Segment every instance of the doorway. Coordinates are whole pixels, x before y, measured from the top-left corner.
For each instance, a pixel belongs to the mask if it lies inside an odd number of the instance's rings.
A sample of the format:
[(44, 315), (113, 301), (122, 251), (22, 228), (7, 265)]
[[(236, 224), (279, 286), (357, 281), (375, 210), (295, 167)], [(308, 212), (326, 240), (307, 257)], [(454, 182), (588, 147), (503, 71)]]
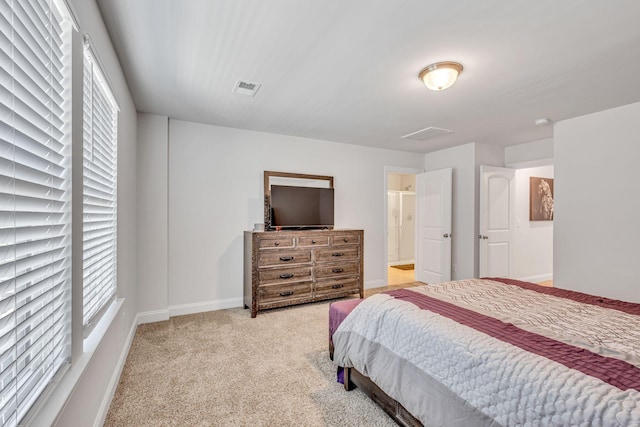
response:
[(399, 285), (415, 281), (414, 267), (415, 263), (415, 173), (389, 172), (386, 178), (386, 196), (387, 276), (387, 286)]
[[(554, 168), (551, 163), (538, 166), (525, 165), (512, 169), (485, 167), (485, 177), (481, 171), (481, 197), (479, 211), (479, 277), (488, 276), (493, 277), (497, 276), (508, 277), (549, 286), (553, 286), (553, 220), (539, 220), (531, 217), (532, 202), (531, 194), (536, 190), (531, 188), (531, 179), (543, 179), (553, 182)], [(482, 186), (488, 184), (489, 177), (494, 177), (491, 188), (496, 197), (483, 196)], [(508, 239), (502, 236), (506, 231), (510, 231)], [(503, 195), (512, 192), (510, 197), (499, 197)], [(505, 180), (508, 171), (510, 178)], [(494, 232), (492, 228), (499, 231)]]
[(389, 265), (397, 266), (400, 265), (413, 265), (415, 256), (415, 192), (410, 190), (388, 190), (388, 250), (387, 252)]

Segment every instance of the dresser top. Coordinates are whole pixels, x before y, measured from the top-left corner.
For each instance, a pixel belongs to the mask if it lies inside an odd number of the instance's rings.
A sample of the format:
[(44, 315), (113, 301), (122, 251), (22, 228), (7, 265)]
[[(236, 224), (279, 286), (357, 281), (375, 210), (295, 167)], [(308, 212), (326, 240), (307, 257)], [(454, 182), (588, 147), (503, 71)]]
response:
[(249, 230), (245, 231), (245, 234), (254, 234), (263, 235), (276, 236), (280, 234), (295, 235), (307, 235), (315, 233), (316, 234), (330, 233), (349, 232), (363, 232), (363, 230), (361, 229), (334, 228), (332, 229), (317, 229), (299, 230), (285, 229), (278, 231), (255, 231)]

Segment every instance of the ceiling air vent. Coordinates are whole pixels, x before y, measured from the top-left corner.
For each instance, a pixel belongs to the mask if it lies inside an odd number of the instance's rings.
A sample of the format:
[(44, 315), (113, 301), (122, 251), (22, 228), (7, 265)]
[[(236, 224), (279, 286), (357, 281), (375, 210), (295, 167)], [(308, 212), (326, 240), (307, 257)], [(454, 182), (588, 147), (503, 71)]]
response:
[(257, 92), (261, 86), (261, 84), (248, 82), (244, 81), (238, 80), (233, 88), (233, 92), (239, 94), (254, 97)]
[(432, 127), (427, 127), (427, 128), (405, 135), (400, 138), (421, 141), (449, 134), (455, 132), (452, 130), (442, 128)]

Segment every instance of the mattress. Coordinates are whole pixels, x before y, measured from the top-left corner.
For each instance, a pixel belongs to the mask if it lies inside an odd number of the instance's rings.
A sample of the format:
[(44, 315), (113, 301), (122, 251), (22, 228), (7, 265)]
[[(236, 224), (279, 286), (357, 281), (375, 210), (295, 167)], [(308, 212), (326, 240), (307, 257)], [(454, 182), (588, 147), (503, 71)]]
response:
[(640, 426), (640, 305), (504, 279), (475, 279), (428, 285), (371, 296), (356, 306), (333, 334), (334, 360), (339, 366), (352, 367), (370, 378), (387, 394), (398, 401), (413, 415), (427, 425), (459, 426), (478, 425), (565, 425)]

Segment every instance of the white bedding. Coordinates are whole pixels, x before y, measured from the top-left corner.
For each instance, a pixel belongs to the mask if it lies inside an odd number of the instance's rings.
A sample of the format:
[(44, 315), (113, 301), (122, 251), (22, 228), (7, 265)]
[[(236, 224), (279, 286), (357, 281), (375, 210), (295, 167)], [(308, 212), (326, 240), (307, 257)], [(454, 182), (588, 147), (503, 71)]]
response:
[[(477, 425), (640, 426), (640, 391), (633, 388), (623, 390), (602, 380), (493, 337), (438, 314), (384, 294), (378, 294), (363, 300), (344, 321), (333, 336), (335, 361), (339, 366), (355, 368), (372, 379), (379, 387), (426, 425)], [(442, 301), (453, 302), (477, 313), (486, 314), (524, 329), (605, 356), (623, 360), (640, 369), (640, 317), (612, 309), (593, 306), (492, 281), (468, 280), (420, 287), (411, 289)]]

